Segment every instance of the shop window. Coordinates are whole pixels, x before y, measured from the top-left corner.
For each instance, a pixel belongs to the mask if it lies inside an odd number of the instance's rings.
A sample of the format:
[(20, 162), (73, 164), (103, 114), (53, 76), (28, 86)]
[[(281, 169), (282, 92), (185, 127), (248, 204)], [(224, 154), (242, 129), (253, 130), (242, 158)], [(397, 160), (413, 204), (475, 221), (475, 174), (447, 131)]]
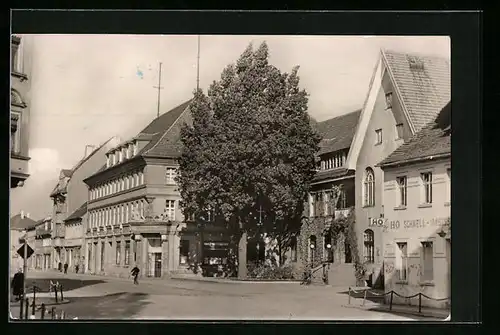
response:
[(422, 242), (421, 263), (421, 280), (424, 281), (431, 281), (434, 279), (433, 268), (433, 243), (431, 242), (425, 241), (427, 242)]
[(180, 257), (179, 262), (180, 265), (185, 265), (189, 263), (189, 240), (181, 240), (180, 243), (179, 253)]
[(408, 265), (407, 258), (407, 243), (405, 242), (398, 242), (397, 245), (396, 269), (397, 275), (397, 280), (400, 281), (407, 281)]

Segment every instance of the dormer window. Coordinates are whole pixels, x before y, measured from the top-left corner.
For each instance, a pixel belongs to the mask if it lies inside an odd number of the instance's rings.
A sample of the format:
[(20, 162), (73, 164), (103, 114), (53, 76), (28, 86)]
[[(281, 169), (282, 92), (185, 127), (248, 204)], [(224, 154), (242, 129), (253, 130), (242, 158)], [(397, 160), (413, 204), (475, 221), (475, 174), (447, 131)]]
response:
[(419, 57), (411, 56), (408, 55), (407, 57), (407, 61), (408, 59), (410, 69), (415, 70), (424, 70), (424, 62)]
[(133, 144), (133, 156), (137, 155), (138, 151), (138, 144), (136, 140)]
[(385, 99), (386, 109), (391, 109), (392, 107), (392, 92), (389, 92), (385, 94)]

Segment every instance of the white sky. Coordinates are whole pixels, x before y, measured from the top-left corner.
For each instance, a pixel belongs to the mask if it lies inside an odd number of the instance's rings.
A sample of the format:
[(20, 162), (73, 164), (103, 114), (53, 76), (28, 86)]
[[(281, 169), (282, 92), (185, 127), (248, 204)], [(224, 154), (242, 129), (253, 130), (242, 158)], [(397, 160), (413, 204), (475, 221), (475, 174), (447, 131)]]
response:
[[(190, 98), (196, 85), (197, 36), (176, 35), (34, 35), (33, 71), (31, 75), (30, 176), (24, 187), (11, 190), (11, 210), (12, 216), (22, 210), (29, 212), (34, 220), (51, 214), (49, 194), (57, 180), (60, 169), (70, 168), (82, 158), (86, 144), (99, 144), (115, 135), (125, 138), (135, 135), (157, 115), (157, 90), (152, 87), (158, 85), (158, 63), (162, 62), (161, 114)], [(267, 41), (270, 51), (270, 62), (286, 73), (299, 64), (300, 85), (309, 92), (309, 114), (319, 121), (353, 111), (361, 107), (367, 93), (369, 82), (381, 48), (412, 53), (420, 53), (450, 58), (450, 41), (448, 37), (276, 36), (249, 36), (207, 35), (201, 37), (200, 86), (205, 91), (212, 81), (219, 79), (222, 68), (236, 60), (251, 41), (256, 48), (263, 40)], [(138, 72), (144, 73), (142, 79)]]

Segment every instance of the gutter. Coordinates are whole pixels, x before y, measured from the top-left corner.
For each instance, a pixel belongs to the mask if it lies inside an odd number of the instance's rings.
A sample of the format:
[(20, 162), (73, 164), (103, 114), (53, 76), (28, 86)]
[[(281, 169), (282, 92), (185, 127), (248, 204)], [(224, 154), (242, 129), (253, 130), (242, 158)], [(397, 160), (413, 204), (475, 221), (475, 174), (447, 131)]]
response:
[(451, 153), (444, 153), (446, 154), (441, 154), (435, 155), (416, 158), (400, 161), (382, 164), (378, 164), (374, 166), (376, 167), (380, 167), (382, 169), (386, 168), (397, 167), (414, 163), (422, 162), (430, 160), (434, 160), (451, 157)]

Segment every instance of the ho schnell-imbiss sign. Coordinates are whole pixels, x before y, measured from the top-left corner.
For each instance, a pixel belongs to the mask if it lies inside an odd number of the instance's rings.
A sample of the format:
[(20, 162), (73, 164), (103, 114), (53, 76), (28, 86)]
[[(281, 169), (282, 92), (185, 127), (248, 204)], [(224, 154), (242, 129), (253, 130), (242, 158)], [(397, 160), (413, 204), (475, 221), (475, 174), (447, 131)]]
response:
[(369, 227), (383, 227), (385, 223), (385, 219), (383, 218), (369, 218)]

